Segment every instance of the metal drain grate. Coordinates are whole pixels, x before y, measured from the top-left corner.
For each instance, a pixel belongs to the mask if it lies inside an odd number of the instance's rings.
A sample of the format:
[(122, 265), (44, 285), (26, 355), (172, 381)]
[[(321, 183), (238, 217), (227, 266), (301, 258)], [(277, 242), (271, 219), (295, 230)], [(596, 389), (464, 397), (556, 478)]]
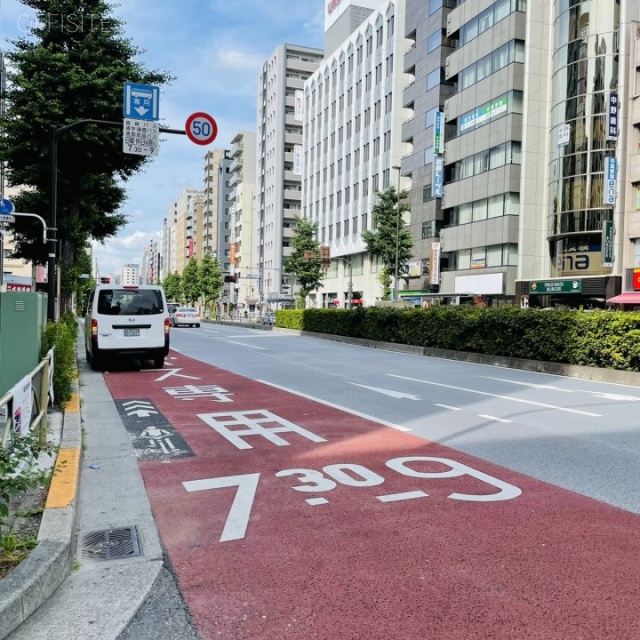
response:
[(142, 555), (142, 551), (137, 526), (131, 526), (120, 528), (103, 530), (88, 533), (83, 537), (82, 548), (82, 557), (85, 559), (100, 560), (108, 560), (128, 558)]

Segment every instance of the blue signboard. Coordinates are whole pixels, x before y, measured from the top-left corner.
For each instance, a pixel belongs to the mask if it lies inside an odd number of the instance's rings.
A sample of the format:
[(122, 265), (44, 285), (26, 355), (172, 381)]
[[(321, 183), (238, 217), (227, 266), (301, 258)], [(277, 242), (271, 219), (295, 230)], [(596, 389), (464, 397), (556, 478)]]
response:
[(444, 175), (444, 157), (437, 157), (434, 159), (433, 170), (432, 197), (441, 199), (443, 197)]
[(605, 157), (605, 172), (604, 205), (615, 205), (616, 203), (617, 169), (617, 161), (615, 157)]
[(124, 83), (124, 116), (128, 118), (151, 121), (155, 121), (159, 120), (159, 87), (150, 85), (145, 85), (133, 83)]
[(611, 92), (609, 96), (607, 118), (607, 139), (614, 140), (618, 137), (618, 109), (619, 111), (618, 97), (617, 93)]
[(15, 207), (11, 201), (7, 199), (2, 199), (0, 202), (0, 215), (10, 215), (14, 213)]

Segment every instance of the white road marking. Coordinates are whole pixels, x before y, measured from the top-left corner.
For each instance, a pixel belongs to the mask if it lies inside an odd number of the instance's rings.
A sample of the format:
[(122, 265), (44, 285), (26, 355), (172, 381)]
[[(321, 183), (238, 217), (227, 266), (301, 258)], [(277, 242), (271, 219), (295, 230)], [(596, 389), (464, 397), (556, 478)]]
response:
[(384, 503), (388, 502), (392, 502), (419, 498), (424, 497), (428, 497), (428, 494), (419, 490), (414, 491), (392, 494), (376, 496), (378, 500)]
[(569, 389), (565, 389), (551, 385), (538, 384), (484, 376), (487, 379), (494, 380), (533, 388), (543, 390), (550, 390), (568, 393), (575, 393), (573, 392), (586, 393), (603, 399), (630, 402), (640, 402), (640, 397), (631, 395), (620, 394), (596, 391), (595, 390), (579, 389), (573, 390)]
[(413, 395), (382, 388), (354, 383), (349, 383), (351, 384), (389, 396), (395, 398), (399, 399), (403, 399), (420, 400), (420, 397)]
[(237, 344), (243, 346), (261, 350), (266, 350), (266, 348), (253, 345), (249, 345), (244, 343), (231, 340), (228, 340), (229, 343)]
[(171, 347), (171, 350), (175, 351), (179, 353), (181, 353), (181, 350), (178, 349), (174, 347)]
[(485, 414), (479, 414), (479, 417), (487, 419), (494, 421), (497, 421), (503, 423), (512, 423), (512, 421), (507, 419), (504, 419), (489, 415)]
[(295, 390), (263, 380), (256, 380), (258, 382), (287, 392), (319, 403), (351, 414), (396, 430), (404, 432), (412, 432), (409, 428), (389, 422), (349, 408), (321, 399)]
[(575, 391), (568, 389), (564, 389), (552, 385), (540, 384), (512, 380), (486, 376), (482, 376), (486, 379), (509, 383), (522, 386), (543, 390), (550, 390), (564, 392), (568, 393), (572, 393)]
[(434, 403), (434, 406), (436, 406), (454, 411), (461, 411), (462, 409), (463, 408), (457, 407), (456, 407), (444, 404)]
[(452, 389), (458, 390), (470, 393), (517, 402), (530, 405), (572, 413), (593, 417), (601, 417), (603, 415), (574, 409), (561, 407), (554, 405), (516, 398), (498, 394), (494, 394), (477, 390), (429, 381), (393, 374), (385, 374), (389, 376), (414, 382)]
[(327, 504), (330, 502), (325, 498), (320, 497), (316, 498), (312, 498), (306, 499), (306, 501), (309, 505), (314, 506), (322, 504)]
[(640, 397), (633, 396), (627, 395), (602, 392), (587, 390), (577, 390), (579, 391), (590, 394), (602, 399), (611, 400), (623, 401), (628, 402), (640, 402)]

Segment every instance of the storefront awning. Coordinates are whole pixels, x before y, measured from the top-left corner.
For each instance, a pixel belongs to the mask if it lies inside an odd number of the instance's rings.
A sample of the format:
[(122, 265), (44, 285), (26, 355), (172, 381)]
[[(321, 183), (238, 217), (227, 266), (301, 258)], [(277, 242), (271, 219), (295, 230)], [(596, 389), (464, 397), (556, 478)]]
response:
[(606, 304), (636, 304), (640, 305), (640, 291), (636, 292), (625, 292), (613, 297), (606, 300)]

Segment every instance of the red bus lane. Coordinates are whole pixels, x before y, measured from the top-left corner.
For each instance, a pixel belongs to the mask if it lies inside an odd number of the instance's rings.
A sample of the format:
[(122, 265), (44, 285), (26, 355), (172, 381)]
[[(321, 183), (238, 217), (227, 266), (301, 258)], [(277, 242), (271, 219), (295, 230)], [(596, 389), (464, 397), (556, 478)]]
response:
[(638, 516), (362, 418), (175, 354), (163, 370), (106, 374), (106, 379), (132, 437), (159, 530), (201, 637), (256, 640), (303, 639), (409, 640), (534, 639), (640, 639), (640, 520)]

